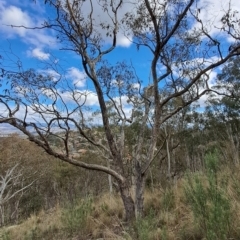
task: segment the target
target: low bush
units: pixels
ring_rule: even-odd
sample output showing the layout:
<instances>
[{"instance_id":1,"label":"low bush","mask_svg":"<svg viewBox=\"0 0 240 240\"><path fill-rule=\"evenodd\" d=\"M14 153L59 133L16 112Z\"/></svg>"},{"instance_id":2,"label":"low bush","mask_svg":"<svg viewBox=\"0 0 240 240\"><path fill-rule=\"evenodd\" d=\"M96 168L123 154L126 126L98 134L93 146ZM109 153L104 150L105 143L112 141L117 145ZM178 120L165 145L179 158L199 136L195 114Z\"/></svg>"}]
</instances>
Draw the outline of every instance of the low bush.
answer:
<instances>
[{"instance_id":1,"label":"low bush","mask_svg":"<svg viewBox=\"0 0 240 240\"><path fill-rule=\"evenodd\" d=\"M216 151L207 155L205 159L206 169L206 175L199 173L194 174L196 175L188 174L187 177L187 183L185 187L185 195L188 203L189 203L194 215L195 221L198 223L204 237L209 240L221 240L227 239L230 232L231 205L230 200L227 195L226 183L227 183L226 179L219 179L219 170L220 166L218 160L218 155Z\"/></svg>"},{"instance_id":2,"label":"low bush","mask_svg":"<svg viewBox=\"0 0 240 240\"><path fill-rule=\"evenodd\" d=\"M62 219L63 228L65 228L67 233L69 233L71 237L75 234L82 236L86 233L88 225L88 218L90 214L92 211L92 199L90 198L86 198L79 203L77 204L72 204L64 209L62 214L61 221Z\"/></svg>"}]
</instances>

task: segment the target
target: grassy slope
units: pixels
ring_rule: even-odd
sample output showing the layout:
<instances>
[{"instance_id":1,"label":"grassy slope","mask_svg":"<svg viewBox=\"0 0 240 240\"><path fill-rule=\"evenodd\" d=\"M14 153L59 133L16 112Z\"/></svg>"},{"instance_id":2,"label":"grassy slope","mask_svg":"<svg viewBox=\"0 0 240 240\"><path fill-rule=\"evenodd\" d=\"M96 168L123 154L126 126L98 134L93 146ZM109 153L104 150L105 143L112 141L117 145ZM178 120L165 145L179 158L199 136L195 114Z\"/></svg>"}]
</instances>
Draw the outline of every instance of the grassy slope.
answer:
<instances>
[{"instance_id":1,"label":"grassy slope","mask_svg":"<svg viewBox=\"0 0 240 240\"><path fill-rule=\"evenodd\" d=\"M0 231L1 239L5 240L10 239L18 240L23 239L69 239L137 239L143 240L150 239L204 239L206 233L200 221L194 217L194 212L184 190L190 184L185 178L179 180L175 185L166 189L159 188L152 191L147 191L145 195L145 217L132 225L128 226L122 221L123 215L122 203L118 195L110 196L106 194L100 197L92 199L88 198L71 205L63 207L57 206L53 209L47 212L42 211L37 215L33 215L25 221L18 225L6 227ZM218 173L218 183L225 182L224 186L221 190L221 194L223 194L229 202L231 207L230 226L227 233L228 238L235 239L240 239L240 177L238 176L239 168L232 170L226 168ZM206 175L200 173L199 178L205 189L209 188L209 181ZM198 218L201 219L201 212ZM215 236L210 238L217 239ZM220 185L216 187L220 189ZM211 204L210 200L207 204Z\"/></svg>"}]
</instances>

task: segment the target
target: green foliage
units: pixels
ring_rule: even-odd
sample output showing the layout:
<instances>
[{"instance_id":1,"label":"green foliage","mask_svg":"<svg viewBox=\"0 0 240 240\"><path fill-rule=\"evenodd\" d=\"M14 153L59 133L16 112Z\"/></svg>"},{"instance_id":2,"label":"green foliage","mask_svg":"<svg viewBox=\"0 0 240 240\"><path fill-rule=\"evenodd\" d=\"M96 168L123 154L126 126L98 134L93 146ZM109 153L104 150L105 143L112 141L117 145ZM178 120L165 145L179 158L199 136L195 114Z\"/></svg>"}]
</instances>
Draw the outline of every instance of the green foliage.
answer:
<instances>
[{"instance_id":1,"label":"green foliage","mask_svg":"<svg viewBox=\"0 0 240 240\"><path fill-rule=\"evenodd\" d=\"M228 198L225 193L226 187L226 181L219 181L218 177L219 167L218 160L218 156L217 152L207 154L205 161L207 172L207 177L205 180L200 174L196 174L192 179L189 173L187 176L187 183L185 187L185 194L186 198L190 204L192 210L196 221L199 223L200 227L203 231L203 233L208 240L214 240L227 239L229 232L229 226L231 213L230 202Z\"/></svg>"},{"instance_id":2,"label":"green foliage","mask_svg":"<svg viewBox=\"0 0 240 240\"><path fill-rule=\"evenodd\" d=\"M37 189L33 189L30 191L25 193L22 198L21 197L20 203L22 207L21 208L21 213L24 217L28 217L29 216L33 213L37 213L43 208L44 204L44 198L42 194L37 191Z\"/></svg>"},{"instance_id":3,"label":"green foliage","mask_svg":"<svg viewBox=\"0 0 240 240\"><path fill-rule=\"evenodd\" d=\"M161 239L163 240L167 240L168 238L167 233L167 229L164 227L162 230L161 235Z\"/></svg>"},{"instance_id":4,"label":"green foliage","mask_svg":"<svg viewBox=\"0 0 240 240\"><path fill-rule=\"evenodd\" d=\"M163 196L161 200L161 205L164 210L167 211L172 210L170 209L174 208L175 204L175 199L174 194L172 189L168 190L167 188L166 191L165 191Z\"/></svg>"},{"instance_id":5,"label":"green foliage","mask_svg":"<svg viewBox=\"0 0 240 240\"><path fill-rule=\"evenodd\" d=\"M87 226L87 220L89 215L92 211L93 209L92 204L92 200L91 198L87 198L87 199L81 201L80 204L77 204L71 205L64 210L61 219L64 227L68 234L69 233L72 237L75 233L79 233L83 234L85 229Z\"/></svg>"},{"instance_id":6,"label":"green foliage","mask_svg":"<svg viewBox=\"0 0 240 240\"><path fill-rule=\"evenodd\" d=\"M31 227L33 228L28 229L28 230L25 234L24 238L22 239L27 240L42 240L42 239L46 240L50 240L57 239L58 230L57 228L53 226L49 226L48 228L44 230L39 227L38 225L35 225Z\"/></svg>"},{"instance_id":7,"label":"green foliage","mask_svg":"<svg viewBox=\"0 0 240 240\"><path fill-rule=\"evenodd\" d=\"M149 214L142 218L137 219L135 225L135 230L137 234L137 238L138 240L142 240L151 239L151 235L157 227L156 224L157 226L156 220L156 216L153 210L151 209L149 213Z\"/></svg>"},{"instance_id":8,"label":"green foliage","mask_svg":"<svg viewBox=\"0 0 240 240\"><path fill-rule=\"evenodd\" d=\"M42 239L41 236L41 230L36 226L34 227L27 232L24 238L24 240L31 240L40 239L38 240Z\"/></svg>"},{"instance_id":9,"label":"green foliage","mask_svg":"<svg viewBox=\"0 0 240 240\"><path fill-rule=\"evenodd\" d=\"M10 240L11 238L10 239L10 234L8 230L7 232L4 228L0 233L0 239L3 240Z\"/></svg>"}]
</instances>

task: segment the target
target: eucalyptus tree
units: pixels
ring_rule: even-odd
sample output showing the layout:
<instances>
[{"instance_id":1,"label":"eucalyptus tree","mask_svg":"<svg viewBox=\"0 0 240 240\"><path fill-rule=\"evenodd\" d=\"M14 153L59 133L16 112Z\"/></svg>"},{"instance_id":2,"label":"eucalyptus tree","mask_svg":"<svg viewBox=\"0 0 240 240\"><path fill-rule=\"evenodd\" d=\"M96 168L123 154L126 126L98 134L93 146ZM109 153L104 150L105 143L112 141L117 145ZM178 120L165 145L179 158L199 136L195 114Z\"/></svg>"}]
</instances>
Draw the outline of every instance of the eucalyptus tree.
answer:
<instances>
[{"instance_id":1,"label":"eucalyptus tree","mask_svg":"<svg viewBox=\"0 0 240 240\"><path fill-rule=\"evenodd\" d=\"M231 1L217 24L211 22L212 18L206 18L207 6L202 6L201 1L189 0L171 0L167 1L149 0L132 1L116 0L98 0L94 1L74 0L44 0L50 10L49 17L39 28L46 28L56 32L56 37L62 45L61 51L71 51L79 57L79 68L85 69L86 81L92 84L93 89L84 91L58 71L54 61L52 65L58 73L54 77L31 70L23 71L20 64L18 72L12 72L4 67L2 62L2 87L6 90L1 92L0 103L6 109L1 115L0 123L7 123L20 130L49 154L69 163L86 169L105 172L113 177L120 192L128 221L143 214L145 180L150 167L154 160L158 158L165 143L164 138L159 144L160 129L167 121L205 94L211 91L218 92L209 87L210 72L231 58L240 54L238 15L231 7ZM118 35L123 33L139 50L139 59L143 49L148 52L150 59L150 79L142 79L138 72L129 59L114 64L107 60L117 47ZM91 164L72 157L69 147L69 142L73 131L103 155L109 159L110 164L95 164ZM98 104L99 114L103 128L102 141L89 129L89 125L86 121L90 113L86 107L87 100L95 95ZM137 123L137 134L132 141L131 153L131 161L126 161L126 145L125 136L126 126ZM52 134L62 142L62 152L57 151L48 140ZM167 106L178 98L182 100L166 112ZM222 39L232 38L231 45ZM56 129L62 133L57 135ZM14 26L27 28L29 26Z\"/></svg>"},{"instance_id":2,"label":"eucalyptus tree","mask_svg":"<svg viewBox=\"0 0 240 240\"><path fill-rule=\"evenodd\" d=\"M4 225L5 223L5 217L4 208L6 204L7 203L13 198L17 195L24 192L27 188L31 187L35 181L35 180L30 183L29 184L24 186L24 178L22 172L22 170L18 170L18 166L16 163L16 165L6 171L5 174L0 175L0 208L1 220L0 225Z\"/></svg>"},{"instance_id":3,"label":"eucalyptus tree","mask_svg":"<svg viewBox=\"0 0 240 240\"><path fill-rule=\"evenodd\" d=\"M240 138L239 134L240 126L240 99L239 101L240 93L240 61L239 57L234 57L227 62L223 67L223 68L217 76L217 84L215 88L225 92L228 96L220 97L214 94L210 95L208 101L208 105L206 111L206 124L209 131L212 136L212 140L218 141L220 145L225 146L222 149L227 161L229 161L229 157L232 158L234 164L239 164L239 154Z\"/></svg>"}]
</instances>

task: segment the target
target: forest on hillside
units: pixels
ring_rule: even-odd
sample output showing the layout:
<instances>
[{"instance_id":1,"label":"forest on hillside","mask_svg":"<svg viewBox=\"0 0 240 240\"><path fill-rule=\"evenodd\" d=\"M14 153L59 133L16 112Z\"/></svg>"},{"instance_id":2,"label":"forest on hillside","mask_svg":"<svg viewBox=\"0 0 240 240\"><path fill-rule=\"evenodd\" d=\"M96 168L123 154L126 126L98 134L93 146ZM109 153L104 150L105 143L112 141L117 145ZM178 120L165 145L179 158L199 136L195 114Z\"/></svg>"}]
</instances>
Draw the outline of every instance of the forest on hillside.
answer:
<instances>
[{"instance_id":1,"label":"forest on hillside","mask_svg":"<svg viewBox=\"0 0 240 240\"><path fill-rule=\"evenodd\" d=\"M240 98L240 6L237 0L222 1L186 0L59 0L31 1L1 0L0 33L0 129L10 135L0 134L0 238L7 239L130 239L136 240L157 239L240 239L239 212L239 184Z\"/></svg>"},{"instance_id":2,"label":"forest on hillside","mask_svg":"<svg viewBox=\"0 0 240 240\"><path fill-rule=\"evenodd\" d=\"M95 237L106 236L102 239L115 239L116 235L120 239L200 239L206 237L210 239L229 239L232 235L234 240L240 236L239 226L233 223L239 215L235 212L240 202L239 190L240 180L238 176L240 147L240 104L239 100L240 82L240 63L239 58L235 58L226 65L218 76L219 88L223 85L232 90L232 97L215 95L208 95L206 107L192 106L184 109L161 128L158 144L164 143L161 151L151 167L146 181L147 191L143 222L138 224L146 224L145 233L141 233L139 225L133 230L121 226L123 219L123 210L118 202L119 190L114 179L103 173L81 169L62 162L46 153L36 145L20 135L14 134L0 138L0 174L1 178L0 193L1 227L21 224L30 218L44 214L48 215L61 209L61 214L70 221L63 224L70 224L68 229L64 229L65 236L57 227L49 231L44 238L40 229L32 237L28 236L30 230L38 225L30 226L18 239L34 239L39 234L38 239L52 239L54 233L59 233L59 239L66 239L66 236L78 236L77 239L91 239L91 233L92 229L85 226L86 230L81 230L81 220L87 213L97 219L99 214L106 214L105 218L100 221L107 221L109 225L94 226L99 230ZM78 153L77 157L89 163L94 162L104 164L105 159L94 151L91 145L85 144L85 146L73 131L69 142L73 153ZM138 123L126 125L126 153L124 165L126 171L131 171L132 158L131 153L135 139L139 133ZM177 209L176 201L183 201L183 206L190 221L184 224L191 224L192 213L197 220L190 230L188 226L179 226L183 208L174 221L159 219L165 214ZM95 137L104 139L102 128L98 126L90 130ZM151 227L151 221L158 222L160 231L150 238ZM57 150L61 151L62 145L53 138L49 140ZM88 209L88 204L94 204L93 210L81 214L81 208ZM146 125L145 138L146 143L151 137L151 133ZM178 231L182 231L182 237L171 229L175 223ZM219 232L218 224L227 224L223 232ZM215 213L206 206L212 204L217 208ZM80 211L79 216L71 213L71 208L75 211ZM215 192L215 196L208 198L209 191ZM2 235L3 239L14 239L6 235ZM142 155L146 154L147 149L142 149ZM96 206L100 201L100 211ZM68 218L75 219L73 224ZM107 238L107 234L115 236ZM67 209L69 215L64 215ZM109 234L105 229L109 228ZM113 203L106 196L112 199ZM114 229L114 224L118 226Z\"/></svg>"}]
</instances>

